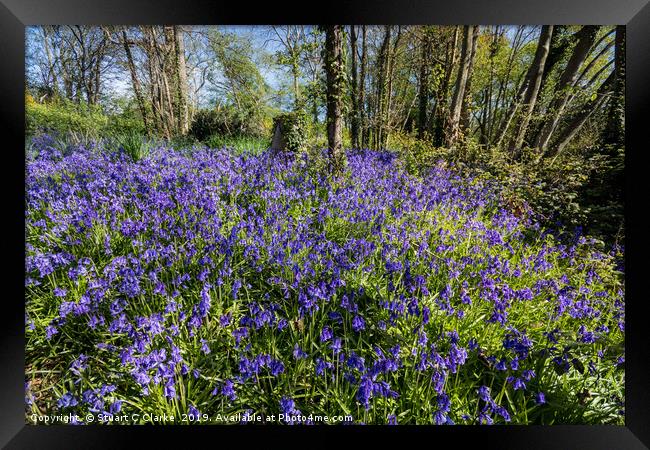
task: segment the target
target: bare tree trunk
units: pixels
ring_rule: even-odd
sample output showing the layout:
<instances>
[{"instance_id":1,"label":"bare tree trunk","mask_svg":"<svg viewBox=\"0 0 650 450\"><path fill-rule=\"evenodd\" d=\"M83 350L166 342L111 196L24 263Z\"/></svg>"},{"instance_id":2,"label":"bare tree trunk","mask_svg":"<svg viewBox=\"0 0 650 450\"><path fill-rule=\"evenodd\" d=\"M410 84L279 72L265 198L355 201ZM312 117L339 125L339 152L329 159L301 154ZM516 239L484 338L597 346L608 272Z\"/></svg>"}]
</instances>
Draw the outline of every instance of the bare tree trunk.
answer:
<instances>
[{"instance_id":1,"label":"bare tree trunk","mask_svg":"<svg viewBox=\"0 0 650 450\"><path fill-rule=\"evenodd\" d=\"M359 91L357 72L357 38L355 26L353 24L350 28L351 65L351 92L352 108L351 131L351 139L353 148L360 148L359 139L359 108L358 89Z\"/></svg>"},{"instance_id":2,"label":"bare tree trunk","mask_svg":"<svg viewBox=\"0 0 650 450\"><path fill-rule=\"evenodd\" d=\"M550 47L550 42L553 31L553 25L546 25L542 27L535 56L527 77L526 85L527 85L523 101L523 109L519 121L515 126L513 135L509 147L509 152L516 157L520 156L520 151L523 144L526 131L528 127L539 91L545 63Z\"/></svg>"},{"instance_id":3,"label":"bare tree trunk","mask_svg":"<svg viewBox=\"0 0 650 450\"><path fill-rule=\"evenodd\" d=\"M365 109L365 84L367 60L366 29L366 25L362 25L362 48L360 66L360 70L358 100L358 105L360 116L359 124L361 132L361 146L364 148L368 146L368 136Z\"/></svg>"},{"instance_id":4,"label":"bare tree trunk","mask_svg":"<svg viewBox=\"0 0 650 450\"><path fill-rule=\"evenodd\" d=\"M469 26L464 26L463 33L463 41L461 55L461 62L456 79L454 92L450 109L450 115L447 124L445 136L445 144L448 148L454 146L460 134L459 125L463 99L469 74L469 69L471 64L473 39L473 29Z\"/></svg>"},{"instance_id":5,"label":"bare tree trunk","mask_svg":"<svg viewBox=\"0 0 650 450\"><path fill-rule=\"evenodd\" d=\"M184 135L189 130L189 116L187 99L188 97L188 91L187 72L185 58L185 51L183 31L179 26L174 26L175 48L175 56L176 58L175 65L177 81L177 97L179 114L178 115L178 124L179 132Z\"/></svg>"},{"instance_id":6,"label":"bare tree trunk","mask_svg":"<svg viewBox=\"0 0 650 450\"><path fill-rule=\"evenodd\" d=\"M420 140L424 137L427 121L427 114L429 99L429 55L431 50L429 41L428 30L424 29L423 32L422 40L421 44L420 67L418 83L418 97L419 101L418 108L418 127L417 136Z\"/></svg>"},{"instance_id":7,"label":"bare tree trunk","mask_svg":"<svg viewBox=\"0 0 650 450\"><path fill-rule=\"evenodd\" d=\"M327 128L329 151L331 166L331 173L336 174L341 172L345 166L345 155L342 146L342 100L345 74L342 53L342 41L343 29L342 25L324 26L325 36L325 55L324 62L326 74L327 91L326 95L327 99Z\"/></svg>"},{"instance_id":8,"label":"bare tree trunk","mask_svg":"<svg viewBox=\"0 0 650 450\"><path fill-rule=\"evenodd\" d=\"M577 43L569 60L558 82L554 99L549 108L551 116L545 123L534 144L542 153L546 150L552 134L556 130L571 94L570 90L573 86L581 66L587 57L595 41L600 26L584 26L577 33Z\"/></svg>"},{"instance_id":9,"label":"bare tree trunk","mask_svg":"<svg viewBox=\"0 0 650 450\"><path fill-rule=\"evenodd\" d=\"M470 127L470 118L471 88L473 70L477 46L479 34L479 26L474 26L472 32L473 32L471 53L468 70L468 76L461 106L460 125L460 132L464 135Z\"/></svg>"},{"instance_id":10,"label":"bare tree trunk","mask_svg":"<svg viewBox=\"0 0 650 450\"><path fill-rule=\"evenodd\" d=\"M135 64L128 41L126 30L123 28L121 33L123 46L127 57L127 63L131 77L132 84L138 107L142 116L145 130L149 130L149 124L148 115L144 99L140 82L136 71Z\"/></svg>"}]
</instances>

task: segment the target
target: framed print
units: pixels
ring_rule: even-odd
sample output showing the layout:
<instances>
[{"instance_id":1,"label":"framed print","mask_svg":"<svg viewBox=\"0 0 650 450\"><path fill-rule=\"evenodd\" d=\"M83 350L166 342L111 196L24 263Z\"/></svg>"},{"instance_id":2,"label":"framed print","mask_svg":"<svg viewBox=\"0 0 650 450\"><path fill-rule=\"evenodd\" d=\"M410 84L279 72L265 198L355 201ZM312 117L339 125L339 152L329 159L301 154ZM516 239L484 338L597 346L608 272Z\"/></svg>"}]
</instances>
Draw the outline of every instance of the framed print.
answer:
<instances>
[{"instance_id":1,"label":"framed print","mask_svg":"<svg viewBox=\"0 0 650 450\"><path fill-rule=\"evenodd\" d=\"M7 448L128 446L133 436L179 442L206 432L210 439L259 437L268 444L333 435L340 439L426 439L491 448L648 448L649 400L642 289L645 248L641 139L647 106L650 8L644 1L459 2L340 2L310 10L275 4L255 8L192 2L50 2L2 0L2 107L7 165L7 238L3 242L7 264L4 340L2 442Z\"/></svg>"}]
</instances>

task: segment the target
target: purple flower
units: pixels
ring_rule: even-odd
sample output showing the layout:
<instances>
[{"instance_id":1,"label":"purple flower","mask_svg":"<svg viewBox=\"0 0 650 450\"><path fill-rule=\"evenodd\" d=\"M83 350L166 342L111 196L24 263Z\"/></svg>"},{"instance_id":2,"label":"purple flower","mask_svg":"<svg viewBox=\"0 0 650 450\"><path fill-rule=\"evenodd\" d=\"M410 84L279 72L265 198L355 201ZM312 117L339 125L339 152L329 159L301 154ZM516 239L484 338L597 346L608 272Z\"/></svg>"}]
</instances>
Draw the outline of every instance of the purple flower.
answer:
<instances>
[{"instance_id":1,"label":"purple flower","mask_svg":"<svg viewBox=\"0 0 650 450\"><path fill-rule=\"evenodd\" d=\"M296 343L293 350L293 355L296 360L303 359L307 357L307 353L303 351L297 343Z\"/></svg>"},{"instance_id":2,"label":"purple flower","mask_svg":"<svg viewBox=\"0 0 650 450\"><path fill-rule=\"evenodd\" d=\"M221 393L231 401L234 401L237 397L234 389L234 385L232 381L230 380L226 380L222 388L222 389Z\"/></svg>"},{"instance_id":3,"label":"purple flower","mask_svg":"<svg viewBox=\"0 0 650 450\"><path fill-rule=\"evenodd\" d=\"M330 346L336 355L337 354L342 350L342 342L341 338L334 338Z\"/></svg>"},{"instance_id":4,"label":"purple flower","mask_svg":"<svg viewBox=\"0 0 650 450\"><path fill-rule=\"evenodd\" d=\"M355 315L352 322L352 327L355 332L359 332L365 329L365 323L364 319L360 316L359 315Z\"/></svg>"},{"instance_id":5,"label":"purple flower","mask_svg":"<svg viewBox=\"0 0 650 450\"><path fill-rule=\"evenodd\" d=\"M325 342L331 339L333 335L330 327L326 326L327 327L323 327L323 328L320 335L320 340L321 342Z\"/></svg>"},{"instance_id":6,"label":"purple flower","mask_svg":"<svg viewBox=\"0 0 650 450\"><path fill-rule=\"evenodd\" d=\"M188 413L190 417L194 418L192 419L197 419L201 417L201 413L200 412L194 405L190 404Z\"/></svg>"},{"instance_id":7,"label":"purple flower","mask_svg":"<svg viewBox=\"0 0 650 450\"><path fill-rule=\"evenodd\" d=\"M78 403L78 399L71 394L69 392L65 394L58 400L57 404L60 408L71 407L76 406Z\"/></svg>"}]
</instances>

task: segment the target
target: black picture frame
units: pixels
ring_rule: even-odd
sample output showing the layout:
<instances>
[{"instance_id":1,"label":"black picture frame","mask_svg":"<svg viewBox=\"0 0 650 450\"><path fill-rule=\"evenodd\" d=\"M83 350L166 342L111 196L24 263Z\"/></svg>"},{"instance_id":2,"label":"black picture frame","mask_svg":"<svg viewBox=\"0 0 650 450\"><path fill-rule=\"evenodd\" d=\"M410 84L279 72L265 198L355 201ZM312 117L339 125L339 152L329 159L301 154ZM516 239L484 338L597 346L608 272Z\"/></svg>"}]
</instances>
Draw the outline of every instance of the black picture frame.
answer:
<instances>
[{"instance_id":1,"label":"black picture frame","mask_svg":"<svg viewBox=\"0 0 650 450\"><path fill-rule=\"evenodd\" d=\"M0 406L0 445L10 448L124 448L138 439L147 439L147 447L154 447L154 439L189 447L189 439L200 438L219 446L225 436L248 448L253 433L271 448L293 441L308 445L329 440L335 445L347 444L350 438L373 439L404 445L405 439L419 438L424 445L472 445L477 448L578 449L641 449L650 447L650 375L646 348L650 346L643 306L646 301L642 288L647 241L643 217L644 204L643 189L644 185L642 157L645 149L644 123L649 116L650 90L650 5L647 0L493 0L480 2L476 0L432 1L420 0L342 1L292 5L275 2L260 4L231 2L227 4L205 0L70 0L0 0L0 105L4 191L2 223L7 231L1 238L4 281L0 295L2 307L0 390L3 394ZM165 23L188 24L473 24L578 24L627 25L625 201L626 225L626 405L625 426L517 426L325 427L162 427L26 426L24 415L24 228L24 140L25 26L51 24L160 24Z\"/></svg>"}]
</instances>

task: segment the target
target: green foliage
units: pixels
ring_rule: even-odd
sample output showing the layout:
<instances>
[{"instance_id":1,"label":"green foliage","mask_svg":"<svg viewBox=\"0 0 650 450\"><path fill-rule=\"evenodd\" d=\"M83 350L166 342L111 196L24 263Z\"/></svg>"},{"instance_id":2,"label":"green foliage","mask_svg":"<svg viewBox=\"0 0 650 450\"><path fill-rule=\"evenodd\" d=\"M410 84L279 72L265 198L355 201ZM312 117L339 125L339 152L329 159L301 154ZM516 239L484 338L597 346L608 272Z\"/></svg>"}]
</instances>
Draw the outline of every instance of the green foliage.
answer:
<instances>
[{"instance_id":1,"label":"green foliage","mask_svg":"<svg viewBox=\"0 0 650 450\"><path fill-rule=\"evenodd\" d=\"M286 149L292 152L297 152L305 146L306 142L306 133L308 126L308 118L305 112L299 110L297 111L289 112L280 114L274 118L273 125L273 131L279 125L282 131L282 135L286 144Z\"/></svg>"},{"instance_id":2,"label":"green foliage","mask_svg":"<svg viewBox=\"0 0 650 450\"><path fill-rule=\"evenodd\" d=\"M254 154L258 154L269 148L270 144L269 140L265 138L252 136L233 136L211 135L205 142L206 145L211 148L227 148L233 151L234 154L250 153Z\"/></svg>"},{"instance_id":3,"label":"green foliage","mask_svg":"<svg viewBox=\"0 0 650 450\"><path fill-rule=\"evenodd\" d=\"M230 108L225 108L220 110L214 109L203 109L196 111L192 122L188 131L188 135L192 136L199 141L204 141L211 136L216 134L221 135L233 135L239 133L244 126L234 110Z\"/></svg>"},{"instance_id":4,"label":"green foliage","mask_svg":"<svg viewBox=\"0 0 650 450\"><path fill-rule=\"evenodd\" d=\"M67 135L80 135L97 138L108 137L117 133L145 133L144 126L141 120L129 111L110 115L105 113L100 106L83 103L78 104L67 100L59 100L48 103L37 103L29 95L26 99L26 135L31 136L44 133Z\"/></svg>"},{"instance_id":5,"label":"green foliage","mask_svg":"<svg viewBox=\"0 0 650 450\"><path fill-rule=\"evenodd\" d=\"M269 88L260 72L259 68L255 61L255 51L249 39L236 34L213 30L210 34L210 43L222 75L226 79L226 83L222 84L215 82L214 90L220 100L224 100L230 120L234 121L239 133L262 135L266 133L265 119L268 115L268 107L266 103L266 98ZM214 79L214 74L210 73L209 78Z\"/></svg>"},{"instance_id":6,"label":"green foliage","mask_svg":"<svg viewBox=\"0 0 650 450\"><path fill-rule=\"evenodd\" d=\"M622 181L623 155L622 151L615 157L606 156L595 149L577 149L560 154L554 161L546 159L538 161L536 152L531 149L524 149L521 160L513 161L505 152L494 149L479 149L481 151L469 152L467 158L456 161L460 165L470 168L484 178L491 179L501 186L501 194L504 201L512 210L522 214L532 214L546 226L572 231L576 227L584 227L588 234L607 241L617 240L622 230L623 216L622 195L615 194ZM619 179L615 180L618 172Z\"/></svg>"},{"instance_id":7,"label":"green foliage","mask_svg":"<svg viewBox=\"0 0 650 450\"><path fill-rule=\"evenodd\" d=\"M441 147L436 147L428 136L423 139L417 139L414 133L393 133L389 136L388 149L396 149L405 168L410 174L418 176L425 176L429 169L435 165L440 159L449 159L450 153L448 149Z\"/></svg>"},{"instance_id":8,"label":"green foliage","mask_svg":"<svg viewBox=\"0 0 650 450\"><path fill-rule=\"evenodd\" d=\"M133 161L138 161L148 156L155 143L142 134L135 132L127 132L125 133L115 135L111 140L114 147L119 151L123 151L130 156Z\"/></svg>"},{"instance_id":9,"label":"green foliage","mask_svg":"<svg viewBox=\"0 0 650 450\"><path fill-rule=\"evenodd\" d=\"M387 147L397 152L405 169L414 176L425 177L431 168L441 160L496 183L500 188L502 199L507 207L518 215L532 215L545 226L572 232L575 227L582 227L587 234L607 242L620 241L623 236L624 210L623 194L624 150L613 146L597 146L592 143L593 137L588 138L589 142L569 148L555 158L539 159L536 151L529 148L523 149L521 158L515 162L506 151L495 148L486 148L469 139L464 140L461 146L454 151L433 145L429 136L422 140L416 138L414 134L392 133Z\"/></svg>"}]
</instances>

